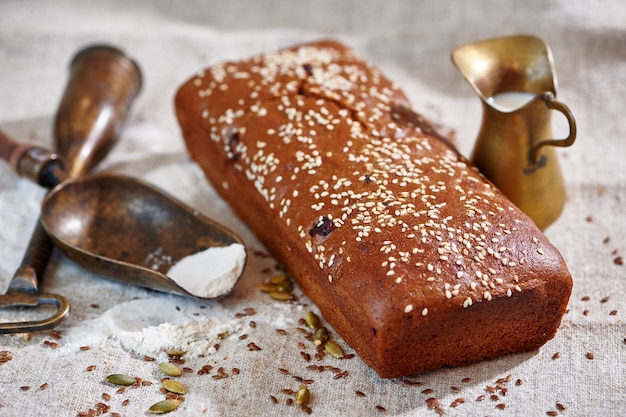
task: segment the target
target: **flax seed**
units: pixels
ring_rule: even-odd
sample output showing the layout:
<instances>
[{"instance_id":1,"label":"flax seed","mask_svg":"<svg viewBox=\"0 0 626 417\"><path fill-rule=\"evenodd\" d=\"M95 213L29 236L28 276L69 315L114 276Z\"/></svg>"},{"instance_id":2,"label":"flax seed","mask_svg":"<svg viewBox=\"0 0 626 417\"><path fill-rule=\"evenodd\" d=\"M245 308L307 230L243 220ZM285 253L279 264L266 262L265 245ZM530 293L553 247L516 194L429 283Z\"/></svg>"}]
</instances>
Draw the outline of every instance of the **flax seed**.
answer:
<instances>
[{"instance_id":1,"label":"flax seed","mask_svg":"<svg viewBox=\"0 0 626 417\"><path fill-rule=\"evenodd\" d=\"M251 351L258 351L262 350L261 348L254 343L250 342L247 346L250 352Z\"/></svg>"}]
</instances>

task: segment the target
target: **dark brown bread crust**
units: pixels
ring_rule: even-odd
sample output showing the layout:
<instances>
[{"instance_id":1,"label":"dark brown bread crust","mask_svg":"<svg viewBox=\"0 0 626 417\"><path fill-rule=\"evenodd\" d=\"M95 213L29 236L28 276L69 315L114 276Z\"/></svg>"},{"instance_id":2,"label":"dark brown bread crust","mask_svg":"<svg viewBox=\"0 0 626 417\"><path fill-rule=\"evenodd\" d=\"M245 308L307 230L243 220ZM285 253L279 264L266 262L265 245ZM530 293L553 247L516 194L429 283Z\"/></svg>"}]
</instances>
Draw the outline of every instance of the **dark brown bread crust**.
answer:
<instances>
[{"instance_id":1,"label":"dark brown bread crust","mask_svg":"<svg viewBox=\"0 0 626 417\"><path fill-rule=\"evenodd\" d=\"M396 377L479 361L504 354L537 349L555 335L570 296L573 281L560 254L533 223L428 127L420 117L407 114L408 100L396 86L344 45L333 41L323 41L259 56L242 62L217 65L194 76L180 88L175 99L176 111L189 152L215 187L273 255L281 261L339 334L382 377Z\"/></svg>"}]
</instances>

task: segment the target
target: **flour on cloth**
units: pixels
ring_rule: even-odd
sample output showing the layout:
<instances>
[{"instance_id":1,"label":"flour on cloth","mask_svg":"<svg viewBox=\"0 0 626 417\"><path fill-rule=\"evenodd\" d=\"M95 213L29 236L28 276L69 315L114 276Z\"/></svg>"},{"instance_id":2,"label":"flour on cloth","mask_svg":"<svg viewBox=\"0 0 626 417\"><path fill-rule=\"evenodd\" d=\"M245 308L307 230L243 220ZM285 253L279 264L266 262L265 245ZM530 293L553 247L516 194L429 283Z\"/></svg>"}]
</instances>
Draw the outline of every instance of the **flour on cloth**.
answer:
<instances>
[{"instance_id":1,"label":"flour on cloth","mask_svg":"<svg viewBox=\"0 0 626 417\"><path fill-rule=\"evenodd\" d=\"M200 311L196 303L177 303L173 300L153 299L142 299L122 303L111 308L98 319L107 333L119 341L124 348L137 354L157 358L167 358L167 352L176 351L184 352L186 357L198 357L216 352L215 346L223 337L235 333L241 329L241 321L233 318L227 318L225 313L219 305L212 305Z\"/></svg>"}]
</instances>

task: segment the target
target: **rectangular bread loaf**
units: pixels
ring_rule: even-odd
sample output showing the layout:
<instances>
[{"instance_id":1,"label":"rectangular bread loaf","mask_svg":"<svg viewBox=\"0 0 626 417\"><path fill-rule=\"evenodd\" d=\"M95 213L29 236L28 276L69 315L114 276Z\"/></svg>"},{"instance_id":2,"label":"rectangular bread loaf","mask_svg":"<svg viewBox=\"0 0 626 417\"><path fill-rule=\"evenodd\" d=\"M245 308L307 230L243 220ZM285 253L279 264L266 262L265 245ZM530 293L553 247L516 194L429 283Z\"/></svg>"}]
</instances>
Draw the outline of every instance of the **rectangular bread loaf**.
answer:
<instances>
[{"instance_id":1,"label":"rectangular bread loaf","mask_svg":"<svg viewBox=\"0 0 626 417\"><path fill-rule=\"evenodd\" d=\"M240 62L226 62L200 71L181 86L175 98L176 113L190 154L203 170L207 178L277 260L281 262L338 333L381 377L397 377L449 366L463 365L509 353L535 350L554 336L568 303L573 281L560 254L526 215L508 201L418 115L411 111L405 94L373 66L363 61L354 51L331 39L256 56Z\"/></svg>"}]
</instances>

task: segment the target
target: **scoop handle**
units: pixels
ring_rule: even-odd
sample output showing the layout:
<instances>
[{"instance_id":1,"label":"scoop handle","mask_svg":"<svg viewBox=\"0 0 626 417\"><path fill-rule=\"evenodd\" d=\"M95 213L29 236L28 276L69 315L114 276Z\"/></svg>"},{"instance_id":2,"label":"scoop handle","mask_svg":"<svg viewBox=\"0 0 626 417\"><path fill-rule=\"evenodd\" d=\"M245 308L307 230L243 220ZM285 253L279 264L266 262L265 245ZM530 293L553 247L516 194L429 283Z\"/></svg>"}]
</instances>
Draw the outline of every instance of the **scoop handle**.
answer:
<instances>
[{"instance_id":1,"label":"scoop handle","mask_svg":"<svg viewBox=\"0 0 626 417\"><path fill-rule=\"evenodd\" d=\"M10 162L14 171L33 180L43 186L52 187L58 184L69 175L76 176L86 173L103 159L116 142L131 105L141 86L141 73L137 64L116 48L104 45L96 45L84 49L74 56L70 69L70 78L55 118L55 147L69 164L68 172L57 154L38 147L18 144L0 130L0 157ZM57 308L56 314L46 320L0 324L0 334L39 331L58 326L69 315L70 305L65 297L55 294L39 294L39 280L43 276L54 245L38 220L20 266L10 281L8 292L0 297L0 308L12 306L36 307L41 304L54 304Z\"/></svg>"},{"instance_id":2,"label":"scoop handle","mask_svg":"<svg viewBox=\"0 0 626 417\"><path fill-rule=\"evenodd\" d=\"M102 160L116 143L132 102L141 89L142 77L139 66L120 49L106 45L92 45L78 52L70 63L70 77L55 116L54 127L55 150L65 158L68 177L77 177L88 172Z\"/></svg>"},{"instance_id":3,"label":"scoop handle","mask_svg":"<svg viewBox=\"0 0 626 417\"><path fill-rule=\"evenodd\" d=\"M43 187L50 188L61 182L66 176L64 172L64 165L58 154L51 152L44 148L32 145L24 145L16 142L0 129L0 158L8 162L14 172L20 176L27 178Z\"/></svg>"}]
</instances>

